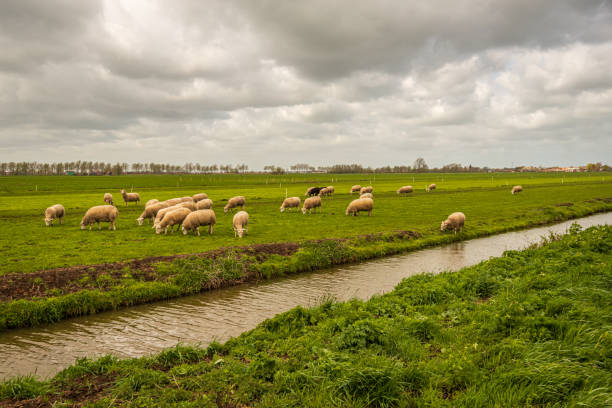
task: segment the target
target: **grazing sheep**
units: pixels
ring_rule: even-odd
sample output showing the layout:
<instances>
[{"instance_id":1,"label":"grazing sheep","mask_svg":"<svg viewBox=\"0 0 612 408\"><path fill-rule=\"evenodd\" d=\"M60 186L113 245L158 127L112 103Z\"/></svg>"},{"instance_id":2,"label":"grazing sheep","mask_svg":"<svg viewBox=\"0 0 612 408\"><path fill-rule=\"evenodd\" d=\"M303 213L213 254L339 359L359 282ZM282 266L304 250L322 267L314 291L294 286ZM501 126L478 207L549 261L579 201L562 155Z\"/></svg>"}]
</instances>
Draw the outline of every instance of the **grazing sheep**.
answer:
<instances>
[{"instance_id":1,"label":"grazing sheep","mask_svg":"<svg viewBox=\"0 0 612 408\"><path fill-rule=\"evenodd\" d=\"M182 207L173 210L167 213L160 222L160 223L155 226L156 234L160 234L163 230L166 235L169 227L171 233L173 232L172 227L177 224L177 231L185 219L192 211L188 208Z\"/></svg>"},{"instance_id":2,"label":"grazing sheep","mask_svg":"<svg viewBox=\"0 0 612 408\"><path fill-rule=\"evenodd\" d=\"M352 194L354 192L360 192L360 191L362 187L359 185L354 185L351 187L350 194Z\"/></svg>"},{"instance_id":3,"label":"grazing sheep","mask_svg":"<svg viewBox=\"0 0 612 408\"><path fill-rule=\"evenodd\" d=\"M356 217L360 211L367 211L370 217L372 212L374 203L373 204L373 199L369 198L361 198L352 201L347 208L345 213L347 216L352 214Z\"/></svg>"},{"instance_id":4,"label":"grazing sheep","mask_svg":"<svg viewBox=\"0 0 612 408\"><path fill-rule=\"evenodd\" d=\"M194 202L196 201L192 198L194 197L186 196L184 197L179 198L180 202Z\"/></svg>"},{"instance_id":5,"label":"grazing sheep","mask_svg":"<svg viewBox=\"0 0 612 408\"><path fill-rule=\"evenodd\" d=\"M451 227L456 235L457 229L463 230L463 228L465 221L465 215L461 212L455 212L449 215L447 219L441 223L440 231L445 231Z\"/></svg>"},{"instance_id":6,"label":"grazing sheep","mask_svg":"<svg viewBox=\"0 0 612 408\"><path fill-rule=\"evenodd\" d=\"M240 211L234 215L233 220L233 228L235 233L235 237L237 236L242 239L244 233L245 234L248 235L248 224L249 216L246 211Z\"/></svg>"},{"instance_id":7,"label":"grazing sheep","mask_svg":"<svg viewBox=\"0 0 612 408\"><path fill-rule=\"evenodd\" d=\"M183 202L181 198L174 198L163 201L169 205L169 206L173 206L182 202Z\"/></svg>"},{"instance_id":8,"label":"grazing sheep","mask_svg":"<svg viewBox=\"0 0 612 408\"><path fill-rule=\"evenodd\" d=\"M523 191L523 189L521 185L517 185L512 188L511 194L515 195L513 194L519 193Z\"/></svg>"},{"instance_id":9,"label":"grazing sheep","mask_svg":"<svg viewBox=\"0 0 612 408\"><path fill-rule=\"evenodd\" d=\"M205 193L200 193L198 194L194 194L192 198L194 202L197 202L208 198L208 195Z\"/></svg>"},{"instance_id":10,"label":"grazing sheep","mask_svg":"<svg viewBox=\"0 0 612 408\"><path fill-rule=\"evenodd\" d=\"M435 190L436 188L436 184L432 184L434 183L430 184L430 185L426 187L426 192L428 192L432 190Z\"/></svg>"},{"instance_id":11,"label":"grazing sheep","mask_svg":"<svg viewBox=\"0 0 612 408\"><path fill-rule=\"evenodd\" d=\"M366 187L362 187L360 190L360 195L364 194L365 193L372 193L373 189L373 187L372 186L368 186Z\"/></svg>"},{"instance_id":12,"label":"grazing sheep","mask_svg":"<svg viewBox=\"0 0 612 408\"><path fill-rule=\"evenodd\" d=\"M207 198L196 202L195 204L196 210L198 210L211 209L213 205L213 201L210 199Z\"/></svg>"},{"instance_id":13,"label":"grazing sheep","mask_svg":"<svg viewBox=\"0 0 612 408\"><path fill-rule=\"evenodd\" d=\"M397 194L403 194L412 193L413 191L413 187L411 186L402 186L397 190Z\"/></svg>"},{"instance_id":14,"label":"grazing sheep","mask_svg":"<svg viewBox=\"0 0 612 408\"><path fill-rule=\"evenodd\" d=\"M227 203L224 208L224 213L227 213L229 210L238 207L239 205L243 211L245 203L245 198L242 196L237 196L232 198L227 202Z\"/></svg>"},{"instance_id":15,"label":"grazing sheep","mask_svg":"<svg viewBox=\"0 0 612 408\"><path fill-rule=\"evenodd\" d=\"M334 186L328 186L326 187L329 193L329 195L333 195L335 193L335 189Z\"/></svg>"},{"instance_id":16,"label":"grazing sheep","mask_svg":"<svg viewBox=\"0 0 612 408\"><path fill-rule=\"evenodd\" d=\"M104 202L107 204L114 205L113 197L112 194L108 193L105 193L104 196Z\"/></svg>"},{"instance_id":17,"label":"grazing sheep","mask_svg":"<svg viewBox=\"0 0 612 408\"><path fill-rule=\"evenodd\" d=\"M150 220L154 220L160 210L170 207L166 202L159 202L155 203L145 206L145 208L141 215L137 219L139 226L142 226L145 219Z\"/></svg>"},{"instance_id":18,"label":"grazing sheep","mask_svg":"<svg viewBox=\"0 0 612 408\"><path fill-rule=\"evenodd\" d=\"M314 196L318 195L321 189L320 187L311 187L307 189L305 196Z\"/></svg>"},{"instance_id":19,"label":"grazing sheep","mask_svg":"<svg viewBox=\"0 0 612 408\"><path fill-rule=\"evenodd\" d=\"M147 207L153 204L159 203L159 200L157 199L151 199L146 202L145 207Z\"/></svg>"},{"instance_id":20,"label":"grazing sheep","mask_svg":"<svg viewBox=\"0 0 612 408\"><path fill-rule=\"evenodd\" d=\"M52 226L52 223L55 218L59 218L59 223L62 224L62 221L65 214L65 211L64 207L60 204L56 204L47 208L45 211L45 222L46 226Z\"/></svg>"},{"instance_id":21,"label":"grazing sheep","mask_svg":"<svg viewBox=\"0 0 612 408\"><path fill-rule=\"evenodd\" d=\"M315 212L317 207L318 207L320 212L321 210L321 198L318 196L313 196L315 197L310 197L305 200L302 208L302 212L305 216L307 210L310 214L314 208Z\"/></svg>"},{"instance_id":22,"label":"grazing sheep","mask_svg":"<svg viewBox=\"0 0 612 408\"><path fill-rule=\"evenodd\" d=\"M121 193L125 202L126 207L127 206L129 202L135 202L136 205L140 203L140 197L138 193L128 193L124 190L121 190Z\"/></svg>"},{"instance_id":23,"label":"grazing sheep","mask_svg":"<svg viewBox=\"0 0 612 408\"><path fill-rule=\"evenodd\" d=\"M204 209L192 212L187 215L182 223L182 230L184 235L187 235L190 231L194 230L199 237L200 235L199 227L205 225L209 226L208 230L209 234L213 234L214 226L216 222L216 216L213 210L209 209Z\"/></svg>"},{"instance_id":24,"label":"grazing sheep","mask_svg":"<svg viewBox=\"0 0 612 408\"><path fill-rule=\"evenodd\" d=\"M289 197L284 200L280 208L280 212L284 212L286 209L290 208L294 208L298 209L301 203L301 199L298 197Z\"/></svg>"},{"instance_id":25,"label":"grazing sheep","mask_svg":"<svg viewBox=\"0 0 612 408\"><path fill-rule=\"evenodd\" d=\"M92 224L97 223L100 230L101 229L100 222L109 222L109 229L116 230L116 224L115 222L118 216L118 211L115 206L107 205L101 205L92 207L87 211L81 221L80 226L81 230L85 230L88 225L90 231L92 228Z\"/></svg>"},{"instance_id":26,"label":"grazing sheep","mask_svg":"<svg viewBox=\"0 0 612 408\"><path fill-rule=\"evenodd\" d=\"M374 198L372 194L370 193L365 193L360 195L360 198L368 198L372 199Z\"/></svg>"},{"instance_id":27,"label":"grazing sheep","mask_svg":"<svg viewBox=\"0 0 612 408\"><path fill-rule=\"evenodd\" d=\"M318 194L318 196L322 197L331 195L327 187L323 188L321 188Z\"/></svg>"},{"instance_id":28,"label":"grazing sheep","mask_svg":"<svg viewBox=\"0 0 612 408\"><path fill-rule=\"evenodd\" d=\"M166 214L171 211L181 208L187 208L191 211L196 211L196 205L192 202L182 202L171 206L160 209L154 219L153 228L158 224L159 224Z\"/></svg>"}]
</instances>

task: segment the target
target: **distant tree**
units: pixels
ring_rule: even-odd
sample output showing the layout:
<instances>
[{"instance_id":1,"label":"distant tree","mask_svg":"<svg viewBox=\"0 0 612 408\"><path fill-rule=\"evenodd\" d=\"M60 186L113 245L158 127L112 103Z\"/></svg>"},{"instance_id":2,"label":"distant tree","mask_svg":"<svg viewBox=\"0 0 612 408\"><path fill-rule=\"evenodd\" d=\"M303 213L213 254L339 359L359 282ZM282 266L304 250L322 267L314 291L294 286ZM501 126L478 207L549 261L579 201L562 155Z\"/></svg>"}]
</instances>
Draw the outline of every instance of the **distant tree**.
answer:
<instances>
[{"instance_id":1,"label":"distant tree","mask_svg":"<svg viewBox=\"0 0 612 408\"><path fill-rule=\"evenodd\" d=\"M418 172L423 172L427 170L429 168L425 161L422 157L420 157L416 159L413 165L414 170Z\"/></svg>"}]
</instances>

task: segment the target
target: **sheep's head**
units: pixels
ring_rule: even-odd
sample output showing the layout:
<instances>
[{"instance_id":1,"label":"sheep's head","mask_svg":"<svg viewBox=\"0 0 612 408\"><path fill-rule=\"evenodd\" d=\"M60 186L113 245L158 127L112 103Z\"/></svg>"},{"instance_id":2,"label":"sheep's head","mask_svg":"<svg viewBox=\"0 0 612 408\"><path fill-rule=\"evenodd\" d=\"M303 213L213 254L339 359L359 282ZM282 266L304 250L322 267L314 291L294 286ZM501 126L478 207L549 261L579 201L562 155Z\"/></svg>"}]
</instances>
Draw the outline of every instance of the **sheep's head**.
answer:
<instances>
[{"instance_id":1,"label":"sheep's head","mask_svg":"<svg viewBox=\"0 0 612 408\"><path fill-rule=\"evenodd\" d=\"M52 224L52 219L48 217L45 217L45 222L46 226L51 226Z\"/></svg>"},{"instance_id":2,"label":"sheep's head","mask_svg":"<svg viewBox=\"0 0 612 408\"><path fill-rule=\"evenodd\" d=\"M126 194L126 192L123 188L120 193L123 195L124 194Z\"/></svg>"},{"instance_id":3,"label":"sheep's head","mask_svg":"<svg viewBox=\"0 0 612 408\"><path fill-rule=\"evenodd\" d=\"M86 226L84 222L82 220L80 224L80 229L83 230L87 229L86 228Z\"/></svg>"},{"instance_id":4,"label":"sheep's head","mask_svg":"<svg viewBox=\"0 0 612 408\"><path fill-rule=\"evenodd\" d=\"M285 207L283 205L282 207L281 205L280 210L281 213L285 211Z\"/></svg>"},{"instance_id":5,"label":"sheep's head","mask_svg":"<svg viewBox=\"0 0 612 408\"><path fill-rule=\"evenodd\" d=\"M227 213L229 211L229 207L225 206L224 209L224 213Z\"/></svg>"},{"instance_id":6,"label":"sheep's head","mask_svg":"<svg viewBox=\"0 0 612 408\"><path fill-rule=\"evenodd\" d=\"M244 229L245 228L239 227L237 228L235 228L239 238L242 238L243 237Z\"/></svg>"},{"instance_id":7,"label":"sheep's head","mask_svg":"<svg viewBox=\"0 0 612 408\"><path fill-rule=\"evenodd\" d=\"M302 213L305 215L307 210L306 209L304 206L302 209Z\"/></svg>"},{"instance_id":8,"label":"sheep's head","mask_svg":"<svg viewBox=\"0 0 612 408\"><path fill-rule=\"evenodd\" d=\"M451 223L447 220L446 220L442 222L441 225L440 231L445 231L448 227L450 224Z\"/></svg>"},{"instance_id":9,"label":"sheep's head","mask_svg":"<svg viewBox=\"0 0 612 408\"><path fill-rule=\"evenodd\" d=\"M184 227L186 226L182 226L182 231L184 235L187 235L188 234L188 230Z\"/></svg>"},{"instance_id":10,"label":"sheep's head","mask_svg":"<svg viewBox=\"0 0 612 408\"><path fill-rule=\"evenodd\" d=\"M139 226L142 226L144 221L144 218L139 218L135 219L137 220Z\"/></svg>"},{"instance_id":11,"label":"sheep's head","mask_svg":"<svg viewBox=\"0 0 612 408\"><path fill-rule=\"evenodd\" d=\"M161 234L163 228L161 226L157 225L158 226L154 226L156 234L159 234L157 235Z\"/></svg>"}]
</instances>

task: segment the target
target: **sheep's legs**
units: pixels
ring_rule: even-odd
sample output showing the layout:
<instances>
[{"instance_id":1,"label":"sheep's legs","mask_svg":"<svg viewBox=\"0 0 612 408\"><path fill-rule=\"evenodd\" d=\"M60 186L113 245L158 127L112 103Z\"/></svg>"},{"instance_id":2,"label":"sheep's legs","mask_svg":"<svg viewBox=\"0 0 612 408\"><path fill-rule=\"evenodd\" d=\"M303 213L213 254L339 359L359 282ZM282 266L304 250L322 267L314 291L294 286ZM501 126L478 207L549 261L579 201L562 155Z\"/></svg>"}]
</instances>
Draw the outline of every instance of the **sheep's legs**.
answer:
<instances>
[{"instance_id":1,"label":"sheep's legs","mask_svg":"<svg viewBox=\"0 0 612 408\"><path fill-rule=\"evenodd\" d=\"M196 230L197 236L200 236L199 226L198 228L197 226Z\"/></svg>"},{"instance_id":2,"label":"sheep's legs","mask_svg":"<svg viewBox=\"0 0 612 408\"><path fill-rule=\"evenodd\" d=\"M63 217L60 217L59 220L60 226L62 223Z\"/></svg>"},{"instance_id":3,"label":"sheep's legs","mask_svg":"<svg viewBox=\"0 0 612 408\"><path fill-rule=\"evenodd\" d=\"M97 222L99 230L101 230L101 225L99 221Z\"/></svg>"}]
</instances>

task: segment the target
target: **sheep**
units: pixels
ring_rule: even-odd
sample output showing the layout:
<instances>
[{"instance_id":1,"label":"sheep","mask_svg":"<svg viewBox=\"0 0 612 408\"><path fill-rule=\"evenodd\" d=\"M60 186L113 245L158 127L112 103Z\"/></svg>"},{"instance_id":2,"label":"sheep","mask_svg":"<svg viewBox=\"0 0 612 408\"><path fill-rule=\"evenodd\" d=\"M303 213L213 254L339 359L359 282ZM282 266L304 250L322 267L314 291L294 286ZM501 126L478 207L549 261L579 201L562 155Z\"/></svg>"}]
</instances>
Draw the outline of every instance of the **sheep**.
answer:
<instances>
[{"instance_id":1,"label":"sheep","mask_svg":"<svg viewBox=\"0 0 612 408\"><path fill-rule=\"evenodd\" d=\"M315 212L317 207L321 210L321 198L318 196L313 196L315 197L310 197L305 200L302 208L302 212L305 216L307 210L310 214L314 208Z\"/></svg>"},{"instance_id":2,"label":"sheep","mask_svg":"<svg viewBox=\"0 0 612 408\"><path fill-rule=\"evenodd\" d=\"M513 187L511 193L511 194L515 195L513 194L519 193L523 191L523 189L521 185L517 185Z\"/></svg>"},{"instance_id":3,"label":"sheep","mask_svg":"<svg viewBox=\"0 0 612 408\"><path fill-rule=\"evenodd\" d=\"M60 204L56 204L49 207L45 210L45 222L46 226L52 226L52 223L55 218L58 218L61 226L65 212L65 208Z\"/></svg>"},{"instance_id":4,"label":"sheep","mask_svg":"<svg viewBox=\"0 0 612 408\"><path fill-rule=\"evenodd\" d=\"M172 227L177 224L177 231L185 219L192 211L189 208L181 207L171 211L167 213L159 223L155 226L156 234L160 234L163 230L165 235L170 227L170 232L173 233Z\"/></svg>"},{"instance_id":5,"label":"sheep","mask_svg":"<svg viewBox=\"0 0 612 408\"><path fill-rule=\"evenodd\" d=\"M411 186L402 186L397 190L397 194L403 194L412 193L413 191L413 187Z\"/></svg>"},{"instance_id":6,"label":"sheep","mask_svg":"<svg viewBox=\"0 0 612 408\"><path fill-rule=\"evenodd\" d=\"M294 208L298 209L301 203L301 199L298 197L289 197L284 200L280 208L281 213L285 211L286 209L290 208Z\"/></svg>"},{"instance_id":7,"label":"sheep","mask_svg":"<svg viewBox=\"0 0 612 408\"><path fill-rule=\"evenodd\" d=\"M112 194L108 193L105 193L104 196L104 202L107 204L114 205L113 197Z\"/></svg>"},{"instance_id":8,"label":"sheep","mask_svg":"<svg viewBox=\"0 0 612 408\"><path fill-rule=\"evenodd\" d=\"M328 186L326 187L329 193L329 195L333 195L335 193L335 189L334 186Z\"/></svg>"},{"instance_id":9,"label":"sheep","mask_svg":"<svg viewBox=\"0 0 612 408\"><path fill-rule=\"evenodd\" d=\"M213 203L214 202L210 199L207 198L196 202L195 205L196 210L212 209Z\"/></svg>"},{"instance_id":10,"label":"sheep","mask_svg":"<svg viewBox=\"0 0 612 408\"><path fill-rule=\"evenodd\" d=\"M88 209L81 221L80 226L81 230L85 230L88 225L90 231L92 228L92 224L97 223L100 230L101 229L100 222L109 222L109 230L116 230L116 224L115 222L118 216L118 211L115 206L107 205L103 205L99 206L95 206Z\"/></svg>"},{"instance_id":11,"label":"sheep","mask_svg":"<svg viewBox=\"0 0 612 408\"><path fill-rule=\"evenodd\" d=\"M242 196L237 196L232 198L227 202L227 203L224 208L224 213L227 213L229 210L238 207L239 205L243 211L245 203L245 198Z\"/></svg>"},{"instance_id":12,"label":"sheep","mask_svg":"<svg viewBox=\"0 0 612 408\"><path fill-rule=\"evenodd\" d=\"M371 216L374 204L373 199L369 198L361 198L352 201L347 208L345 213L347 216L352 214L357 217L359 211L367 211L369 216Z\"/></svg>"},{"instance_id":13,"label":"sheep","mask_svg":"<svg viewBox=\"0 0 612 408\"><path fill-rule=\"evenodd\" d=\"M428 186L427 186L425 190L427 191L425 192L428 192L432 190L435 190L436 188L436 184L433 184L433 183Z\"/></svg>"},{"instance_id":14,"label":"sheep","mask_svg":"<svg viewBox=\"0 0 612 408\"><path fill-rule=\"evenodd\" d=\"M354 192L360 192L360 191L362 187L359 185L354 185L351 187L350 194L352 194Z\"/></svg>"},{"instance_id":15,"label":"sheep","mask_svg":"<svg viewBox=\"0 0 612 408\"><path fill-rule=\"evenodd\" d=\"M360 198L367 198L372 199L374 198L372 194L370 193L365 193L360 195Z\"/></svg>"},{"instance_id":16,"label":"sheep","mask_svg":"<svg viewBox=\"0 0 612 408\"><path fill-rule=\"evenodd\" d=\"M183 202L164 208L160 209L155 217L153 225L154 229L158 223L159 224L166 214L171 211L181 208L187 208L192 211L196 211L196 205L192 202Z\"/></svg>"},{"instance_id":17,"label":"sheep","mask_svg":"<svg viewBox=\"0 0 612 408\"><path fill-rule=\"evenodd\" d=\"M182 197L178 198L180 201L181 202L194 202L196 201L192 198L194 197L187 196Z\"/></svg>"},{"instance_id":18,"label":"sheep","mask_svg":"<svg viewBox=\"0 0 612 408\"><path fill-rule=\"evenodd\" d=\"M145 219L149 220L154 220L159 211L165 208L171 207L165 202L159 202L146 206L141 215L136 219L139 225L142 226Z\"/></svg>"},{"instance_id":19,"label":"sheep","mask_svg":"<svg viewBox=\"0 0 612 408\"><path fill-rule=\"evenodd\" d=\"M321 188L318 194L318 196L322 197L331 195L327 187L323 188Z\"/></svg>"},{"instance_id":20,"label":"sheep","mask_svg":"<svg viewBox=\"0 0 612 408\"><path fill-rule=\"evenodd\" d=\"M151 199L146 202L145 207L147 207L153 204L159 203L159 200L157 199Z\"/></svg>"},{"instance_id":21,"label":"sheep","mask_svg":"<svg viewBox=\"0 0 612 408\"><path fill-rule=\"evenodd\" d=\"M216 215L212 209L203 209L192 212L187 215L182 223L182 230L184 235L186 235L192 230L196 231L197 236L201 236L200 235L199 227L205 225L209 226L208 230L209 234L213 234L214 226L216 222Z\"/></svg>"},{"instance_id":22,"label":"sheep","mask_svg":"<svg viewBox=\"0 0 612 408\"><path fill-rule=\"evenodd\" d=\"M314 196L318 195L321 189L320 187L311 187L307 189L305 196L311 197L309 196Z\"/></svg>"},{"instance_id":23,"label":"sheep","mask_svg":"<svg viewBox=\"0 0 612 408\"><path fill-rule=\"evenodd\" d=\"M365 193L372 193L373 189L373 187L372 186L368 186L366 187L362 187L360 190L360 195L364 194Z\"/></svg>"},{"instance_id":24,"label":"sheep","mask_svg":"<svg viewBox=\"0 0 612 408\"><path fill-rule=\"evenodd\" d=\"M208 195L205 193L201 193L197 194L194 194L192 198L194 202L197 202L208 198Z\"/></svg>"},{"instance_id":25,"label":"sheep","mask_svg":"<svg viewBox=\"0 0 612 408\"><path fill-rule=\"evenodd\" d=\"M246 211L240 211L234 215L233 220L233 228L235 233L235 237L237 236L242 239L244 233L245 234L248 235L248 224L249 216Z\"/></svg>"},{"instance_id":26,"label":"sheep","mask_svg":"<svg viewBox=\"0 0 612 408\"><path fill-rule=\"evenodd\" d=\"M136 205L140 203L140 197L138 193L128 193L124 190L121 190L121 195L122 195L125 202L125 204L127 207L129 202L135 202Z\"/></svg>"},{"instance_id":27,"label":"sheep","mask_svg":"<svg viewBox=\"0 0 612 408\"><path fill-rule=\"evenodd\" d=\"M463 230L463 228L465 221L465 215L461 212L455 212L449 215L447 219L441 223L440 231L444 231L452 227L455 235L457 233L457 229Z\"/></svg>"}]
</instances>

